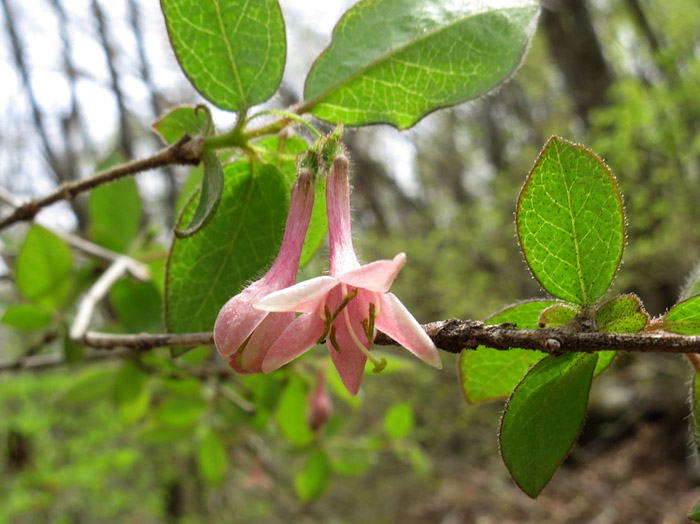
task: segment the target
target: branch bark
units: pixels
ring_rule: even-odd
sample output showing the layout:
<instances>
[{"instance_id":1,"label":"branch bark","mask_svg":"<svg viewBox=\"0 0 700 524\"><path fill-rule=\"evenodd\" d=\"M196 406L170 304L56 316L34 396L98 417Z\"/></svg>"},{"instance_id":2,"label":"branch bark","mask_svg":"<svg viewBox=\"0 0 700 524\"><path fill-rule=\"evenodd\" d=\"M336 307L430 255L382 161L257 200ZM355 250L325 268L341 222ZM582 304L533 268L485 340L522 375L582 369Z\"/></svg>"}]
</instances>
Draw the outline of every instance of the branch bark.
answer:
<instances>
[{"instance_id":1,"label":"branch bark","mask_svg":"<svg viewBox=\"0 0 700 524\"><path fill-rule=\"evenodd\" d=\"M64 183L53 192L43 197L34 199L19 206L7 217L0 220L0 230L16 222L32 220L41 209L62 200L72 200L76 195L117 179L145 171L169 165L182 164L197 165L200 161L200 157L203 147L203 140L185 135L175 143L146 158L132 161L99 173L89 178Z\"/></svg>"},{"instance_id":2,"label":"branch bark","mask_svg":"<svg viewBox=\"0 0 700 524\"><path fill-rule=\"evenodd\" d=\"M482 345L499 350L520 349L537 350L553 355L560 355L571 352L593 352L609 350L649 353L700 353L700 336L681 335L664 332L648 332L635 334L619 333L569 332L559 328L548 328L532 330L519 330L512 324L486 325L482 322L469 320L449 319L422 325L425 331L439 349L451 353L459 353L464 349L476 349ZM93 332L87 332L78 342L85 345L105 349L127 347L143 351L159 347L183 347L213 344L213 333L209 332L178 334L133 334L121 335ZM374 340L377 345L400 345L395 341L380 332Z\"/></svg>"}]
</instances>

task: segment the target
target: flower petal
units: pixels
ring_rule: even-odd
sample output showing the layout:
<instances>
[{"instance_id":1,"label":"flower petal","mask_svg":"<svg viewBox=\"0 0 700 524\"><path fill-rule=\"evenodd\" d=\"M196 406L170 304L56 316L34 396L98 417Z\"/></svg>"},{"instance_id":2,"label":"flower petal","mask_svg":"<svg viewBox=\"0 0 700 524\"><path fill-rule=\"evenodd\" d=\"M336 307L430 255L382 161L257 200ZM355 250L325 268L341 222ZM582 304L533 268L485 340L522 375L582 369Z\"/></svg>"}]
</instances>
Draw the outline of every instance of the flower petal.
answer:
<instances>
[{"instance_id":1,"label":"flower petal","mask_svg":"<svg viewBox=\"0 0 700 524\"><path fill-rule=\"evenodd\" d=\"M392 338L420 359L441 370L442 365L438 350L421 326L395 295L390 292L380 296L380 311L375 323L376 328Z\"/></svg>"},{"instance_id":2,"label":"flower petal","mask_svg":"<svg viewBox=\"0 0 700 524\"><path fill-rule=\"evenodd\" d=\"M339 276L338 280L348 285L381 293L386 293L406 261L406 254L400 253L392 260L380 260L364 265L357 269L345 273Z\"/></svg>"},{"instance_id":3,"label":"flower petal","mask_svg":"<svg viewBox=\"0 0 700 524\"><path fill-rule=\"evenodd\" d=\"M234 354L248 338L269 313L269 312L257 310L251 307L253 301L258 298L259 292L251 286L232 298L223 306L218 315L214 328L214 339L217 350L223 357L228 357Z\"/></svg>"},{"instance_id":4,"label":"flower petal","mask_svg":"<svg viewBox=\"0 0 700 524\"><path fill-rule=\"evenodd\" d=\"M295 319L282 333L277 340L268 351L266 356L262 364L262 372L269 373L277 369L301 355L315 345L318 338L322 335L324 328L324 324L319 315L315 314L303 314Z\"/></svg>"},{"instance_id":5,"label":"flower petal","mask_svg":"<svg viewBox=\"0 0 700 524\"><path fill-rule=\"evenodd\" d=\"M327 295L334 287L338 285L338 280L329 276L320 276L271 293L254 303L254 307L259 310L273 312L284 312L286 311L308 313L315 313L323 303Z\"/></svg>"},{"instance_id":6,"label":"flower petal","mask_svg":"<svg viewBox=\"0 0 700 524\"><path fill-rule=\"evenodd\" d=\"M279 337L284 330L294 321L296 315L292 312L285 312L283 313L269 313L252 334L240 356L240 366L244 369L253 372L261 372L262 363L270 348Z\"/></svg>"},{"instance_id":7,"label":"flower petal","mask_svg":"<svg viewBox=\"0 0 700 524\"><path fill-rule=\"evenodd\" d=\"M364 371L367 358L355 344L343 319L339 319L334 322L336 329L336 340L340 349L340 353L331 345L330 340L327 340L328 349L331 357L341 379L346 388L351 395L356 395L359 390Z\"/></svg>"}]
</instances>

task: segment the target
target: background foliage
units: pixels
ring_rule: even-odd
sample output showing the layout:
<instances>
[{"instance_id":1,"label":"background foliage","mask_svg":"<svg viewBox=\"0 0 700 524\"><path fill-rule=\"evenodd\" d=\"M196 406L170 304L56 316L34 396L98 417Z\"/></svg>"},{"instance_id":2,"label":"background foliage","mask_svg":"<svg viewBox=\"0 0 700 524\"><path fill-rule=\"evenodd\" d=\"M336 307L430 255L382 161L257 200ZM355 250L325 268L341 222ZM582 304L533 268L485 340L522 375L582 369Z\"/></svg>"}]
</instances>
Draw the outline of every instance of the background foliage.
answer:
<instances>
[{"instance_id":1,"label":"background foliage","mask_svg":"<svg viewBox=\"0 0 700 524\"><path fill-rule=\"evenodd\" d=\"M446 357L446 370L438 374L391 354L391 367L377 379L368 374L360 398L348 398L333 369L324 369L335 412L319 437L305 425L306 396L314 386L318 362L310 357L272 376L231 377L206 347L172 361L166 351L85 360L66 336L78 298L106 268L103 263L70 251L62 240L40 226L3 231L0 238L6 276L0 283L0 353L7 363L26 354L63 354L75 364L69 368L5 372L0 377L0 438L4 443L1 521L201 522L278 521L281 514L302 521L410 522L435 521L450 515L467 522L592 520L606 512L613 521L658 522L662 516L679 521L698 496L696 472L686 466L684 388L688 370L677 359L621 357L597 382L579 447L536 502L514 489L498 460L493 433L501 403L472 407L456 402L457 363ZM586 144L611 166L625 195L628 242L614 292L637 292L653 316L676 303L680 288L698 258L698 208L700 85L697 34L700 9L693 0L584 2L561 0L543 12L535 41L517 77L494 94L451 110L436 112L404 134L384 127L345 132L354 165L354 202L359 251L368 261L406 251L409 260L396 283L396 292L422 322L449 317L486 318L506 303L543 294L526 269L514 238L513 217L516 196L546 137L556 133ZM149 126L169 105L200 101L169 54L164 23L156 8L130 0L115 3L87 2L84 9L56 0L28 4L3 0L2 76L8 78L0 137L0 185L23 197L42 193L58 182L90 174L99 165L145 154L157 145ZM101 188L86 199L41 216L51 225L77 229L96 242L148 262L155 278L146 284L129 277L116 283L100 316L101 329L119 332L162 331L165 264L174 207L183 208L199 173L167 170ZM299 79L326 42L334 19L317 35L319 25L282 2L290 42L288 71L273 107L285 107L301 98ZM128 210L132 220L113 223L111 209ZM324 267L313 258L305 270L314 275ZM262 101L270 92L262 85L251 101ZM594 478L573 474L582 463ZM620 487L619 471L636 480ZM280 198L289 181L279 175ZM183 250L195 238L178 240ZM44 85L62 85L52 94Z\"/></svg>"}]
</instances>

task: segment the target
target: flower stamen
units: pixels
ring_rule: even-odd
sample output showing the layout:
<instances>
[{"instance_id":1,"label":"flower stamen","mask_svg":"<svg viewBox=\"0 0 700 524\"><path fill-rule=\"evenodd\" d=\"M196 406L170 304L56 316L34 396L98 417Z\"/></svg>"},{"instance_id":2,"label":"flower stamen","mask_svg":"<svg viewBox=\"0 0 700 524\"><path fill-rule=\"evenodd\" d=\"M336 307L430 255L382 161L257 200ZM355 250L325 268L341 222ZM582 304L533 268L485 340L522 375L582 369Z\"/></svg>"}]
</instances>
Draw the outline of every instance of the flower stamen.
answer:
<instances>
[{"instance_id":1,"label":"flower stamen","mask_svg":"<svg viewBox=\"0 0 700 524\"><path fill-rule=\"evenodd\" d=\"M351 338L356 345L360 350L375 366L373 370L374 373L379 373L386 367L387 363L386 358L379 359L371 353L369 349L362 344L354 330L351 323L348 311L346 309L342 312ZM341 283L344 294L347 292L347 284ZM372 325L373 328L373 321L371 321ZM356 287L355 291L357 291Z\"/></svg>"}]
</instances>

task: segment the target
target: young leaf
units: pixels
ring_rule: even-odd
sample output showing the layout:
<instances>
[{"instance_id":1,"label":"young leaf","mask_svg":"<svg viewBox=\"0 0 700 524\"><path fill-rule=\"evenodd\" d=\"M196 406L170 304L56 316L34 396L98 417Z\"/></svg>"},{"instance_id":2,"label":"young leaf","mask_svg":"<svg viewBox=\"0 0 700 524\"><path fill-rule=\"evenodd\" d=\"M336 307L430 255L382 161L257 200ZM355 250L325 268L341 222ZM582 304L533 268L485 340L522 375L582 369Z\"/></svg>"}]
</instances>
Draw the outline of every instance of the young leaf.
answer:
<instances>
[{"instance_id":1,"label":"young leaf","mask_svg":"<svg viewBox=\"0 0 700 524\"><path fill-rule=\"evenodd\" d=\"M15 281L19 290L24 297L35 300L50 308L58 308L66 298L71 289L72 254L68 245L61 239L51 232L38 225L32 225L28 232L18 255L15 267Z\"/></svg>"},{"instance_id":2,"label":"young leaf","mask_svg":"<svg viewBox=\"0 0 700 524\"><path fill-rule=\"evenodd\" d=\"M603 295L610 285L619 266L624 245L624 216L622 198L615 178L601 159L584 147L555 136L550 139L540 154L521 191L517 205L517 231L523 253L532 272L542 286L551 294L566 301L581 305L590 305Z\"/></svg>"},{"instance_id":3,"label":"young leaf","mask_svg":"<svg viewBox=\"0 0 700 524\"><path fill-rule=\"evenodd\" d=\"M316 450L310 456L305 466L294 478L294 486L298 496L303 501L308 501L317 498L322 493L329 483L331 476L331 468L330 463L325 453L321 450Z\"/></svg>"},{"instance_id":4,"label":"young leaf","mask_svg":"<svg viewBox=\"0 0 700 524\"><path fill-rule=\"evenodd\" d=\"M399 0L370 0L357 4L347 11L334 30L331 44L316 60L306 80L305 97L315 116L334 123L342 121L345 125L363 125L373 123L390 123L401 129L410 127L427 114L438 108L463 102L483 94L507 79L519 65L534 31L539 10L537 2L529 0L458 2Z\"/></svg>"},{"instance_id":5,"label":"young leaf","mask_svg":"<svg viewBox=\"0 0 700 524\"><path fill-rule=\"evenodd\" d=\"M596 321L601 332L614 333L636 333L642 331L646 326L649 320L649 316L644 309L640 299L634 294L618 295L600 306L596 312Z\"/></svg>"},{"instance_id":6,"label":"young leaf","mask_svg":"<svg viewBox=\"0 0 700 524\"><path fill-rule=\"evenodd\" d=\"M52 319L51 312L45 308L39 305L27 303L17 303L9 306L2 317L2 322L17 329L28 330L35 330L44 328L48 326Z\"/></svg>"},{"instance_id":7,"label":"young leaf","mask_svg":"<svg viewBox=\"0 0 700 524\"><path fill-rule=\"evenodd\" d=\"M193 235L205 226L212 218L220 202L222 194L224 181L223 168L216 154L210 151L205 151L202 156L203 170L203 175L201 187L199 193L199 199L188 225L183 229L175 228L174 233L179 238L185 238Z\"/></svg>"},{"instance_id":8,"label":"young leaf","mask_svg":"<svg viewBox=\"0 0 700 524\"><path fill-rule=\"evenodd\" d=\"M228 457L224 446L219 436L213 430L207 430L203 438L201 439L198 454L198 464L201 474L208 483L214 486L220 485L224 480L228 466Z\"/></svg>"},{"instance_id":9,"label":"young leaf","mask_svg":"<svg viewBox=\"0 0 700 524\"><path fill-rule=\"evenodd\" d=\"M194 106L179 106L171 110L153 123L152 127L158 134L162 138L165 143L170 144L174 143L186 134L193 137L201 133L206 130L207 126L212 126L210 114L205 110L199 110Z\"/></svg>"},{"instance_id":10,"label":"young leaf","mask_svg":"<svg viewBox=\"0 0 700 524\"><path fill-rule=\"evenodd\" d=\"M507 398L522 379L526 372L546 354L537 351L514 349L502 351L480 345L475 351L466 350L461 352L458 366L462 391L468 403L474 404L490 400ZM540 312L556 302L549 300L535 300L516 304L505 309L489 318L486 322L491 325L508 322L516 324L518 329L537 329Z\"/></svg>"},{"instance_id":11,"label":"young leaf","mask_svg":"<svg viewBox=\"0 0 700 524\"><path fill-rule=\"evenodd\" d=\"M576 314L576 310L569 306L564 304L554 304L543 311L540 315L538 321L539 326L544 328L545 327L552 328L564 325L574 320Z\"/></svg>"},{"instance_id":12,"label":"young leaf","mask_svg":"<svg viewBox=\"0 0 700 524\"><path fill-rule=\"evenodd\" d=\"M166 276L166 324L169 332L211 331L218 312L225 302L261 273L262 269L274 259L281 242L288 205L288 194L282 173L276 168L267 164L259 165L254 176L247 162L237 162L224 167L226 184L218 210L206 228L190 238L174 238L168 261ZM192 203L181 216L181 223L188 222L193 212Z\"/></svg>"},{"instance_id":13,"label":"young leaf","mask_svg":"<svg viewBox=\"0 0 700 524\"><path fill-rule=\"evenodd\" d=\"M241 0L214 0L203 2L199 0L161 0L161 7L164 14L171 44L183 70L194 87L207 99L222 109L237 111L263 102L273 95L281 81L286 55L286 45L284 21L277 0L257 0L253 2Z\"/></svg>"},{"instance_id":14,"label":"young leaf","mask_svg":"<svg viewBox=\"0 0 700 524\"><path fill-rule=\"evenodd\" d=\"M502 457L512 477L521 489L529 496L535 498L548 482L558 467L568 454L576 440L583 425L590 386L597 360L597 354L570 353L560 357L548 356L532 368L515 390L507 403L500 430L500 446Z\"/></svg>"},{"instance_id":15,"label":"young leaf","mask_svg":"<svg viewBox=\"0 0 700 524\"><path fill-rule=\"evenodd\" d=\"M675 305L665 316L662 323L662 328L667 331L687 335L696 335L700 334L700 295L696 295Z\"/></svg>"},{"instance_id":16,"label":"young leaf","mask_svg":"<svg viewBox=\"0 0 700 524\"><path fill-rule=\"evenodd\" d=\"M97 187L91 191L88 200L88 209L90 217L90 234L93 241L103 246L118 252L126 252L132 240L139 231L141 216L141 202L136 182L133 177L126 177L111 183Z\"/></svg>"}]
</instances>

